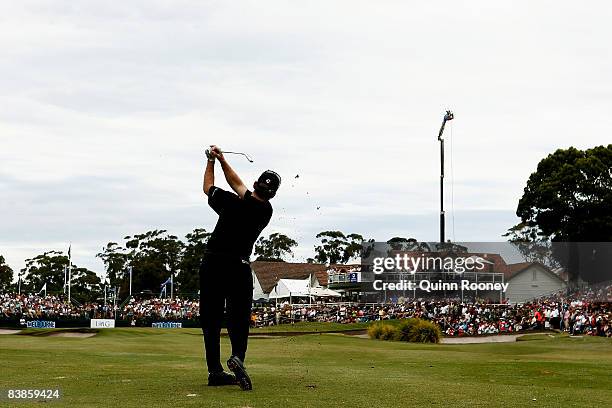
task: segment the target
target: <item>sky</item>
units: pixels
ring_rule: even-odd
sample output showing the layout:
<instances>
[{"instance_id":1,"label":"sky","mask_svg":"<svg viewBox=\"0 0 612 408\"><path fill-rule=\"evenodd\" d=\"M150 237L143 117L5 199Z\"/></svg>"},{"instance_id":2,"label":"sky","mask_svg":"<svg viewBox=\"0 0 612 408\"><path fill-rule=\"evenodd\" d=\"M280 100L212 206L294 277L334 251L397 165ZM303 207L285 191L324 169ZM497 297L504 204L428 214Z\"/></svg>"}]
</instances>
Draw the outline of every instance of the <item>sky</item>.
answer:
<instances>
[{"instance_id":1,"label":"sky","mask_svg":"<svg viewBox=\"0 0 612 408\"><path fill-rule=\"evenodd\" d=\"M196 227L212 231L216 219L201 191L205 147L211 144L251 154L254 164L239 157L227 157L248 186L266 168L279 172L284 180L274 203L274 216L264 235L279 231L297 240L294 262L312 256L317 232L337 230L383 241L396 235L434 242L438 237L439 197L439 145L436 137L445 109L453 109L455 118L446 129L446 179L447 237L459 241L501 241L506 230L518 221L515 210L526 181L541 159L561 147L587 148L611 142L612 54L610 49L612 5L603 1L589 2L588 7L568 1L439 1L435 2L363 1L152 1L100 2L55 0L10 2L4 5L0 25L0 252L16 272L24 267L24 260L48 250L66 251L71 242L74 263L103 274L103 264L94 256L108 241L121 242L124 236L160 228L182 237ZM218 170L219 186L226 187Z\"/></svg>"}]
</instances>

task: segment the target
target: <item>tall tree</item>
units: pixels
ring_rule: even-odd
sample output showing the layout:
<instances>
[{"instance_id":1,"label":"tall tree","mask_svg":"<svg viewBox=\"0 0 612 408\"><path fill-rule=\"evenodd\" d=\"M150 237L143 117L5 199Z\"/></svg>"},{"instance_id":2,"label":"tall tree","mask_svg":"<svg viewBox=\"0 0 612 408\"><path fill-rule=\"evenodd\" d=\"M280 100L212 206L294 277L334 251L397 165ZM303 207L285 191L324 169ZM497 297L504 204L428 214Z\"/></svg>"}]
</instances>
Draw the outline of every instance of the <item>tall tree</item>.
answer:
<instances>
[{"instance_id":1,"label":"tall tree","mask_svg":"<svg viewBox=\"0 0 612 408\"><path fill-rule=\"evenodd\" d=\"M153 230L145 233L126 237L126 242L125 246L128 251L128 261L133 270L133 293L137 293L144 290L159 291L161 285L171 275L175 276L179 270L180 260L184 245L176 236L168 234L166 230ZM128 284L127 279L124 279L122 285L122 292L126 293L128 289ZM179 289L178 282L174 289Z\"/></svg>"},{"instance_id":2,"label":"tall tree","mask_svg":"<svg viewBox=\"0 0 612 408\"><path fill-rule=\"evenodd\" d=\"M46 284L47 294L59 294L64 293L64 289L65 269L68 265L68 257L59 251L47 251L30 259L26 259L26 267L20 271L24 276L22 290L36 293ZM92 271L72 264L71 273L71 296L82 302L87 302L93 300L100 295L101 281L99 277Z\"/></svg>"},{"instance_id":3,"label":"tall tree","mask_svg":"<svg viewBox=\"0 0 612 408\"><path fill-rule=\"evenodd\" d=\"M538 241L567 242L571 244L553 247L553 253L558 247L562 253L554 256L567 269L571 283L576 282L582 260L592 258L592 267L583 269L589 269L591 274L602 277L597 265L604 264L602 256L609 257L607 252L594 254L594 249L576 243L583 242L612 242L612 144L607 146L599 146L584 151L571 147L567 149L560 149L540 161L535 172L531 174L518 205L516 213L521 218L521 222L509 230L510 241L517 243Z\"/></svg>"},{"instance_id":4,"label":"tall tree","mask_svg":"<svg viewBox=\"0 0 612 408\"><path fill-rule=\"evenodd\" d=\"M39 291L46 282L47 285L47 292L58 293L63 293L64 280L65 276L64 272L69 262L68 256L59 251L48 251L29 259L25 259L25 267L21 271L24 275L22 289L29 291Z\"/></svg>"},{"instance_id":5,"label":"tall tree","mask_svg":"<svg viewBox=\"0 0 612 408\"><path fill-rule=\"evenodd\" d=\"M111 286L120 285L120 283L123 279L126 272L128 260L128 254L126 249L113 242L109 242L103 249L102 251L95 256L102 259L106 270L106 278Z\"/></svg>"},{"instance_id":6,"label":"tall tree","mask_svg":"<svg viewBox=\"0 0 612 408\"><path fill-rule=\"evenodd\" d=\"M394 237L387 241L387 243L391 248L393 250L418 251L430 251L431 249L427 243L418 241L414 238Z\"/></svg>"},{"instance_id":7,"label":"tall tree","mask_svg":"<svg viewBox=\"0 0 612 408\"><path fill-rule=\"evenodd\" d=\"M0 291L8 291L11 287L13 276L13 271L11 267L7 264L4 257L0 254Z\"/></svg>"},{"instance_id":8,"label":"tall tree","mask_svg":"<svg viewBox=\"0 0 612 408\"><path fill-rule=\"evenodd\" d=\"M390 245L392 250L404 250L404 246L407 242L408 244L408 239L403 237L393 237L387 241L387 245L388 243Z\"/></svg>"},{"instance_id":9,"label":"tall tree","mask_svg":"<svg viewBox=\"0 0 612 408\"><path fill-rule=\"evenodd\" d=\"M550 240L546 237L538 234L536 229L527 227L524 223L521 222L508 230L503 236L508 238L508 241L514 245L527 262L538 262L552 269L559 268L561 265L557 259L555 259L553 252L553 246Z\"/></svg>"},{"instance_id":10,"label":"tall tree","mask_svg":"<svg viewBox=\"0 0 612 408\"><path fill-rule=\"evenodd\" d=\"M199 270L208 240L211 234L204 229L195 229L185 236L186 242L180 264L180 272L177 280L180 284L181 292L185 294L195 295L199 289Z\"/></svg>"},{"instance_id":11,"label":"tall tree","mask_svg":"<svg viewBox=\"0 0 612 408\"><path fill-rule=\"evenodd\" d=\"M271 233L268 238L260 237L255 245L255 255L257 256L257 260L276 261L283 261L288 256L293 256L292 248L298 245L296 241L283 234L277 233Z\"/></svg>"},{"instance_id":12,"label":"tall tree","mask_svg":"<svg viewBox=\"0 0 612 408\"><path fill-rule=\"evenodd\" d=\"M320 244L315 246L315 259L317 262L334 264L339 263L346 263L350 260L359 256L362 248L362 244L364 240L362 235L354 233L346 235L340 231L324 231L315 236L320 240Z\"/></svg>"},{"instance_id":13,"label":"tall tree","mask_svg":"<svg viewBox=\"0 0 612 408\"><path fill-rule=\"evenodd\" d=\"M600 146L583 151L572 147L568 149L560 149L546 157L538 164L536 172L532 173L528 180L516 212L529 235L547 237L555 241L596 242L612 241L612 144L605 146Z\"/></svg>"},{"instance_id":14,"label":"tall tree","mask_svg":"<svg viewBox=\"0 0 612 408\"><path fill-rule=\"evenodd\" d=\"M103 296L103 288L102 281L98 275L94 272L85 268L74 266L73 267L71 272L72 278L71 296L82 302L91 302Z\"/></svg>"}]
</instances>

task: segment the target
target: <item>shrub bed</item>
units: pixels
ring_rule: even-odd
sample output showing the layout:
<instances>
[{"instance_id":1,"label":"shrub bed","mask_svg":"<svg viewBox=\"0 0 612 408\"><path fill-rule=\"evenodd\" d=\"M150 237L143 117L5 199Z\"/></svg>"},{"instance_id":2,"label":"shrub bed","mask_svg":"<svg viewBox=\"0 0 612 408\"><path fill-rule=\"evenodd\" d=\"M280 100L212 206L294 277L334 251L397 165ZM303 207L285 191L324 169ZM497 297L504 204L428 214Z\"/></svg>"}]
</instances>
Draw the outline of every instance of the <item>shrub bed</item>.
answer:
<instances>
[{"instance_id":1,"label":"shrub bed","mask_svg":"<svg viewBox=\"0 0 612 408\"><path fill-rule=\"evenodd\" d=\"M403 319L397 324L392 324L380 321L371 324L368 330L369 337L373 339L399 341L421 343L439 343L442 336L442 332L438 325L429 321L417 318Z\"/></svg>"}]
</instances>

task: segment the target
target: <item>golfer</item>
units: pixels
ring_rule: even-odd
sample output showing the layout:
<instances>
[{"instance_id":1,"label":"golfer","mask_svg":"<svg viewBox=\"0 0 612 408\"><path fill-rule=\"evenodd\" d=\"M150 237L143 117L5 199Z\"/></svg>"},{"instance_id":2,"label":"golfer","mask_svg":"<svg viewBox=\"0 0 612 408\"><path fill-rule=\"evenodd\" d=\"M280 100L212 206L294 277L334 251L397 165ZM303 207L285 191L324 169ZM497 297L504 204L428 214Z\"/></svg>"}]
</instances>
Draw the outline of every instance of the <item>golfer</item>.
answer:
<instances>
[{"instance_id":1,"label":"golfer","mask_svg":"<svg viewBox=\"0 0 612 408\"><path fill-rule=\"evenodd\" d=\"M280 175L270 170L265 171L253 185L253 192L249 191L240 178L227 162L221 150L216 146L212 146L207 152L208 160L204 176L203 191L208 197L209 206L220 216L209 240L200 269L200 318L204 337L206 360L209 374L208 386L216 386L237 384L244 390L252 390L252 384L244 365L251 313L253 290L253 282L249 259L255 242L262 231L270 221L273 211L269 200L274 197L281 182ZM227 364L233 375L224 371L220 361L220 332L224 320L228 331L232 352ZM220 163L226 180L234 193L215 187L214 168L217 159Z\"/></svg>"}]
</instances>

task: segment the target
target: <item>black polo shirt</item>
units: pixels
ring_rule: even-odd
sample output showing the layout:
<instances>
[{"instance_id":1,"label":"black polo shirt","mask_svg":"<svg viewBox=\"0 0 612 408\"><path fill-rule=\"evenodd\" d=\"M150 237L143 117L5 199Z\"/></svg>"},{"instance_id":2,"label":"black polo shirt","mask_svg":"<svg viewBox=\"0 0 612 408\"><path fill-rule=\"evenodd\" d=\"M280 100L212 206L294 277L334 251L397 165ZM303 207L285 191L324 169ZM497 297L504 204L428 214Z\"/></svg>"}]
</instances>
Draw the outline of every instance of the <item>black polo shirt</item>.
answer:
<instances>
[{"instance_id":1,"label":"black polo shirt","mask_svg":"<svg viewBox=\"0 0 612 408\"><path fill-rule=\"evenodd\" d=\"M248 260L251 254L255 242L263 230L268 224L271 218L273 210L271 204L267 201L261 201L253 197L251 191L247 191L242 199L236 194L213 186L209 189L208 202L210 206L219 216L217 223L207 245L207 252L228 256L234 256L241 259Z\"/></svg>"}]
</instances>

